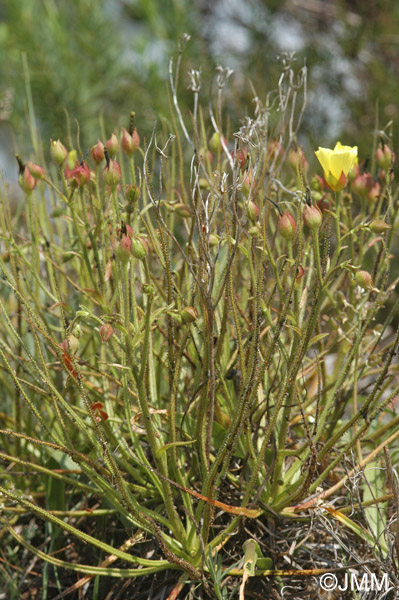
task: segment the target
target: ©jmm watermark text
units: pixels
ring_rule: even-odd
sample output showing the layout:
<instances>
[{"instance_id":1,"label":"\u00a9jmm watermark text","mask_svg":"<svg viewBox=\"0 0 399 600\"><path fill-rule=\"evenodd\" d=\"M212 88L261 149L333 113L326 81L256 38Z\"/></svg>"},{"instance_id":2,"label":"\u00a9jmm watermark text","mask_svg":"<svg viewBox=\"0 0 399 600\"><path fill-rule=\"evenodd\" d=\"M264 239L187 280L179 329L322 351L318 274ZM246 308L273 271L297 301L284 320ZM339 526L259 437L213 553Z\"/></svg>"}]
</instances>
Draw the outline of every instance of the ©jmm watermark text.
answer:
<instances>
[{"instance_id":1,"label":"\u00a9jmm watermark text","mask_svg":"<svg viewBox=\"0 0 399 600\"><path fill-rule=\"evenodd\" d=\"M326 573L321 576L319 582L322 589L326 591L334 591L332 590L347 591L388 591L389 587L388 574L386 573L380 577L372 573L366 573L362 575L351 572L346 572L342 580L338 580L338 577L332 573Z\"/></svg>"}]
</instances>

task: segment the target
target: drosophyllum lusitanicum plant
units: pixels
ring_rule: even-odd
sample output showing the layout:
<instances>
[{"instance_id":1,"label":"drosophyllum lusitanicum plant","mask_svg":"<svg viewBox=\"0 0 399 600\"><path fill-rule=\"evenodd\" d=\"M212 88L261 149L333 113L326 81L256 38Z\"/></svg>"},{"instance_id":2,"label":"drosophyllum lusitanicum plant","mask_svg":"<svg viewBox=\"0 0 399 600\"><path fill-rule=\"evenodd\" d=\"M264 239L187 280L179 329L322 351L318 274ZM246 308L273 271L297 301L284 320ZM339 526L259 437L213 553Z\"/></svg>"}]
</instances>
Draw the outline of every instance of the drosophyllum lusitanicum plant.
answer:
<instances>
[{"instance_id":1,"label":"drosophyllum lusitanicum plant","mask_svg":"<svg viewBox=\"0 0 399 600\"><path fill-rule=\"evenodd\" d=\"M398 491L394 471L399 424L394 407L398 391L395 274L398 193L394 183L394 158L389 127L369 142L375 146L368 168L355 147L337 143L334 148L305 152L297 144L304 107L306 69L295 72L286 56L278 88L263 103L255 96L253 115L243 116L241 129L232 133L223 105L231 70L217 68L209 105L202 107L200 72L188 73L194 102L191 115L183 115L179 107L176 73L171 62L172 119L154 127L151 139L139 141L140 118L132 113L128 127L98 142L86 153L53 140L48 146L37 141L35 155L18 157L20 186L24 193L16 213L11 213L6 185L1 192L1 382L2 460L6 470L1 482L2 524L20 545L45 561L94 576L141 577L167 569L176 570L176 594L188 580L201 580L225 598L224 569L243 589L248 577L283 575L285 562L267 551L256 528L269 519L302 519L323 512L323 517L347 529L388 560L394 560L397 531L389 501ZM74 564L63 552L37 550L15 525L28 515L47 522L56 539L82 540L94 547L87 564ZM125 539L118 545L86 523L102 518L125 530ZM353 498L350 484L355 474L362 475ZM77 528L76 517L85 516Z\"/></svg>"}]
</instances>

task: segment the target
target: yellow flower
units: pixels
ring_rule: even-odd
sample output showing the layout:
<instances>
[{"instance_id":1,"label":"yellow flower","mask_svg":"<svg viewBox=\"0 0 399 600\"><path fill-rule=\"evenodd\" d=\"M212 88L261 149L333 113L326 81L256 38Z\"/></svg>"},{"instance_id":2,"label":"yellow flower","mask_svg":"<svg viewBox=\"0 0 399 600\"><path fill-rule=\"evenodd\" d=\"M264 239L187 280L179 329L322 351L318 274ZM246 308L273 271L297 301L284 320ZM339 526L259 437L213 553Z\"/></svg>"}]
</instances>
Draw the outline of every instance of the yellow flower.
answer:
<instances>
[{"instance_id":1,"label":"yellow flower","mask_svg":"<svg viewBox=\"0 0 399 600\"><path fill-rule=\"evenodd\" d=\"M354 147L344 146L338 141L335 146L334 150L320 147L315 153L323 169L325 181L331 189L337 192L341 191L345 186L347 182L347 178L348 174L354 165L357 164L357 154L358 150L357 146Z\"/></svg>"}]
</instances>

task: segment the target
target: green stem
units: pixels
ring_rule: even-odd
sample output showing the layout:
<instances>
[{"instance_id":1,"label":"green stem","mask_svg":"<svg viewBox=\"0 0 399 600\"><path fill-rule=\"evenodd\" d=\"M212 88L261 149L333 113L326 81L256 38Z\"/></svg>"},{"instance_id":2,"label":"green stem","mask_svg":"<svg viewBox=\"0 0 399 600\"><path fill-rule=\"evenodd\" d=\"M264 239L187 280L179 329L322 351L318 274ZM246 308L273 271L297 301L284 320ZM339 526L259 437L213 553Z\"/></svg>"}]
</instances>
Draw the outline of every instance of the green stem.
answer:
<instances>
[{"instance_id":1,"label":"green stem","mask_svg":"<svg viewBox=\"0 0 399 600\"><path fill-rule=\"evenodd\" d=\"M316 267L318 282L321 290L323 283L322 272L320 255L319 240L318 229L314 228L312 232L313 233L314 245L314 252Z\"/></svg>"}]
</instances>

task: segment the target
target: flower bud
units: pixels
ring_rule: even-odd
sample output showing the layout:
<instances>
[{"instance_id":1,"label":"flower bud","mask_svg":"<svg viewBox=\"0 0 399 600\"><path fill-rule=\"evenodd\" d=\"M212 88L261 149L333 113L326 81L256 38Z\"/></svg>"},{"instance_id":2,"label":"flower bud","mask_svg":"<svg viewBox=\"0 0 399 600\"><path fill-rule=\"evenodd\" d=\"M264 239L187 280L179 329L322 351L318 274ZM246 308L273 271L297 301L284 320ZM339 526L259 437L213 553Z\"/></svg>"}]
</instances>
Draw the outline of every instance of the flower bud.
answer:
<instances>
[{"instance_id":1,"label":"flower bud","mask_svg":"<svg viewBox=\"0 0 399 600\"><path fill-rule=\"evenodd\" d=\"M372 176L368 173L363 173L356 178L353 182L351 186L351 190L358 195L363 198L367 198L367 197L373 186L374 182Z\"/></svg>"},{"instance_id":2,"label":"flower bud","mask_svg":"<svg viewBox=\"0 0 399 600\"><path fill-rule=\"evenodd\" d=\"M77 163L73 169L71 170L68 165L65 171L65 175L66 179L70 181L74 185L81 187L89 181L90 177L90 170L86 162L83 160L81 164Z\"/></svg>"},{"instance_id":3,"label":"flower bud","mask_svg":"<svg viewBox=\"0 0 399 600\"><path fill-rule=\"evenodd\" d=\"M107 343L112 336L114 332L112 325L108 323L104 323L99 329L99 333L101 340L103 343Z\"/></svg>"},{"instance_id":4,"label":"flower bud","mask_svg":"<svg viewBox=\"0 0 399 600\"><path fill-rule=\"evenodd\" d=\"M120 239L123 233L131 238L133 237L133 231L132 227L128 224L126 224L122 223L121 225L117 225L116 228L116 234Z\"/></svg>"},{"instance_id":5,"label":"flower bud","mask_svg":"<svg viewBox=\"0 0 399 600\"><path fill-rule=\"evenodd\" d=\"M209 182L206 178L200 178L198 182L200 189L208 191L211 189L211 186Z\"/></svg>"},{"instance_id":6,"label":"flower bud","mask_svg":"<svg viewBox=\"0 0 399 600\"><path fill-rule=\"evenodd\" d=\"M77 153L78 152L74 149L70 151L67 156L67 168L70 168L68 169L73 170L77 164L79 164Z\"/></svg>"},{"instance_id":7,"label":"flower bud","mask_svg":"<svg viewBox=\"0 0 399 600\"><path fill-rule=\"evenodd\" d=\"M146 256L148 252L146 242L143 238L137 237L136 238L132 238L131 243L131 250L134 257L140 260L143 260Z\"/></svg>"},{"instance_id":8,"label":"flower bud","mask_svg":"<svg viewBox=\"0 0 399 600\"><path fill-rule=\"evenodd\" d=\"M298 149L291 148L291 150L289 151L287 159L289 164L295 172L301 167L306 170L308 166L308 164L304 154L301 148L296 148Z\"/></svg>"},{"instance_id":9,"label":"flower bud","mask_svg":"<svg viewBox=\"0 0 399 600\"><path fill-rule=\"evenodd\" d=\"M371 291L375 290L371 274L369 272L361 270L356 272L355 277L356 282L363 288L367 290Z\"/></svg>"},{"instance_id":10,"label":"flower bud","mask_svg":"<svg viewBox=\"0 0 399 600\"><path fill-rule=\"evenodd\" d=\"M377 201L379 199L381 191L381 187L379 183L377 182L376 182L370 191L367 198L369 202L373 203Z\"/></svg>"},{"instance_id":11,"label":"flower bud","mask_svg":"<svg viewBox=\"0 0 399 600\"><path fill-rule=\"evenodd\" d=\"M111 136L106 142L105 145L106 149L107 148L110 158L113 159L115 158L119 150L119 144L117 136L113 132Z\"/></svg>"},{"instance_id":12,"label":"flower bud","mask_svg":"<svg viewBox=\"0 0 399 600\"><path fill-rule=\"evenodd\" d=\"M297 225L295 219L289 211L285 211L278 219L278 223L277 225L278 231L283 238L290 240L294 238L296 234L297 229Z\"/></svg>"},{"instance_id":13,"label":"flower bud","mask_svg":"<svg viewBox=\"0 0 399 600\"><path fill-rule=\"evenodd\" d=\"M127 130L123 127L122 132L121 143L123 151L128 155L131 156L134 154L139 147L140 143L140 138L138 133L135 127L130 135Z\"/></svg>"},{"instance_id":14,"label":"flower bud","mask_svg":"<svg viewBox=\"0 0 399 600\"><path fill-rule=\"evenodd\" d=\"M141 196L141 190L135 185L127 185L125 189L125 200L131 204L134 204L138 202Z\"/></svg>"},{"instance_id":15,"label":"flower bud","mask_svg":"<svg viewBox=\"0 0 399 600\"><path fill-rule=\"evenodd\" d=\"M315 175L312 179L310 185L312 190L319 192L322 192L324 188L324 182L323 178L318 175Z\"/></svg>"},{"instance_id":16,"label":"flower bud","mask_svg":"<svg viewBox=\"0 0 399 600\"><path fill-rule=\"evenodd\" d=\"M342 202L344 206L348 206L349 207L353 199L351 194L345 191L342 197Z\"/></svg>"},{"instance_id":17,"label":"flower bud","mask_svg":"<svg viewBox=\"0 0 399 600\"><path fill-rule=\"evenodd\" d=\"M319 208L315 205L310 206L306 205L303 212L303 220L306 226L313 230L319 229L322 223L322 214Z\"/></svg>"},{"instance_id":18,"label":"flower bud","mask_svg":"<svg viewBox=\"0 0 399 600\"><path fill-rule=\"evenodd\" d=\"M330 203L327 199L325 195L323 196L322 196L320 200L317 201L317 206L322 213L331 209L331 207Z\"/></svg>"},{"instance_id":19,"label":"flower bud","mask_svg":"<svg viewBox=\"0 0 399 600\"><path fill-rule=\"evenodd\" d=\"M378 175L378 179L384 184L385 184L387 176L387 174L385 170L381 169L380 170Z\"/></svg>"},{"instance_id":20,"label":"flower bud","mask_svg":"<svg viewBox=\"0 0 399 600\"><path fill-rule=\"evenodd\" d=\"M77 337L73 335L69 335L67 339L66 339L62 342L61 347L64 352L71 352L71 354L75 354L79 348L79 341Z\"/></svg>"},{"instance_id":21,"label":"flower bud","mask_svg":"<svg viewBox=\"0 0 399 600\"><path fill-rule=\"evenodd\" d=\"M98 141L96 145L91 148L90 153L93 159L97 164L101 163L104 159L105 157L104 150L104 146L102 142L98 139Z\"/></svg>"},{"instance_id":22,"label":"flower bud","mask_svg":"<svg viewBox=\"0 0 399 600\"><path fill-rule=\"evenodd\" d=\"M26 165L29 171L32 176L33 177L37 179L41 179L44 177L45 173L44 169L40 166L30 161L28 161Z\"/></svg>"},{"instance_id":23,"label":"flower bud","mask_svg":"<svg viewBox=\"0 0 399 600\"><path fill-rule=\"evenodd\" d=\"M119 165L117 161L110 160L109 165L104 167L103 174L103 178L104 182L112 188L115 188L119 182L121 178L121 170Z\"/></svg>"},{"instance_id":24,"label":"flower bud","mask_svg":"<svg viewBox=\"0 0 399 600\"><path fill-rule=\"evenodd\" d=\"M251 186L253 191L256 187L256 181L254 178L254 174L252 169L248 169L245 179L243 180L242 187L242 192L247 199L249 195L251 188Z\"/></svg>"},{"instance_id":25,"label":"flower bud","mask_svg":"<svg viewBox=\"0 0 399 600\"><path fill-rule=\"evenodd\" d=\"M143 294L153 297L154 293L154 288L151 284L147 283L143 283L142 288L142 289Z\"/></svg>"},{"instance_id":26,"label":"flower bud","mask_svg":"<svg viewBox=\"0 0 399 600\"><path fill-rule=\"evenodd\" d=\"M245 150L237 150L237 152L235 155L234 150L231 154L234 161L235 165L239 166L240 169L243 170L247 167L248 161L248 153L247 149L243 149Z\"/></svg>"},{"instance_id":27,"label":"flower bud","mask_svg":"<svg viewBox=\"0 0 399 600\"><path fill-rule=\"evenodd\" d=\"M179 216L183 218L187 218L191 216L191 211L190 207L186 204L182 203L179 203L174 205L174 212Z\"/></svg>"},{"instance_id":28,"label":"flower bud","mask_svg":"<svg viewBox=\"0 0 399 600\"><path fill-rule=\"evenodd\" d=\"M127 235L123 234L116 248L115 253L117 257L122 263L126 263L129 259L131 255L132 251L132 239Z\"/></svg>"},{"instance_id":29,"label":"flower bud","mask_svg":"<svg viewBox=\"0 0 399 600\"><path fill-rule=\"evenodd\" d=\"M248 234L252 237L257 237L261 235L261 233L259 228L257 225L253 225L255 226L250 227L248 231Z\"/></svg>"},{"instance_id":30,"label":"flower bud","mask_svg":"<svg viewBox=\"0 0 399 600\"><path fill-rule=\"evenodd\" d=\"M352 167L348 174L348 179L351 184L360 174L360 171L358 163L356 162Z\"/></svg>"},{"instance_id":31,"label":"flower bud","mask_svg":"<svg viewBox=\"0 0 399 600\"><path fill-rule=\"evenodd\" d=\"M370 230L374 233L380 234L383 233L392 228L392 225L390 225L384 221L382 220L375 220L369 224L369 226Z\"/></svg>"},{"instance_id":32,"label":"flower bud","mask_svg":"<svg viewBox=\"0 0 399 600\"><path fill-rule=\"evenodd\" d=\"M388 145L384 144L383 148L379 147L376 152L376 161L379 167L387 171L391 166L392 162L393 154L391 150Z\"/></svg>"},{"instance_id":33,"label":"flower bud","mask_svg":"<svg viewBox=\"0 0 399 600\"><path fill-rule=\"evenodd\" d=\"M217 246L219 243L219 236L215 234L211 233L209 236L209 246L212 247Z\"/></svg>"},{"instance_id":34,"label":"flower bud","mask_svg":"<svg viewBox=\"0 0 399 600\"><path fill-rule=\"evenodd\" d=\"M27 166L23 167L23 171L19 174L18 179L19 184L21 188L24 192L28 194L33 191L33 190L36 186L37 181L32 175L29 170Z\"/></svg>"},{"instance_id":35,"label":"flower bud","mask_svg":"<svg viewBox=\"0 0 399 600\"><path fill-rule=\"evenodd\" d=\"M214 132L209 141L209 147L211 151L216 155L218 151L222 149L222 147L220 135L218 132Z\"/></svg>"},{"instance_id":36,"label":"flower bud","mask_svg":"<svg viewBox=\"0 0 399 600\"><path fill-rule=\"evenodd\" d=\"M68 152L64 145L59 140L55 141L51 140L50 149L50 156L54 163L60 166L64 163L68 155Z\"/></svg>"},{"instance_id":37,"label":"flower bud","mask_svg":"<svg viewBox=\"0 0 399 600\"><path fill-rule=\"evenodd\" d=\"M253 202L249 201L247 209L247 216L252 223L254 223L255 222L257 218L259 213L259 209L257 205Z\"/></svg>"},{"instance_id":38,"label":"flower bud","mask_svg":"<svg viewBox=\"0 0 399 600\"><path fill-rule=\"evenodd\" d=\"M198 313L196 309L192 306L186 306L180 313L183 323L188 324L194 322L198 317Z\"/></svg>"}]
</instances>

